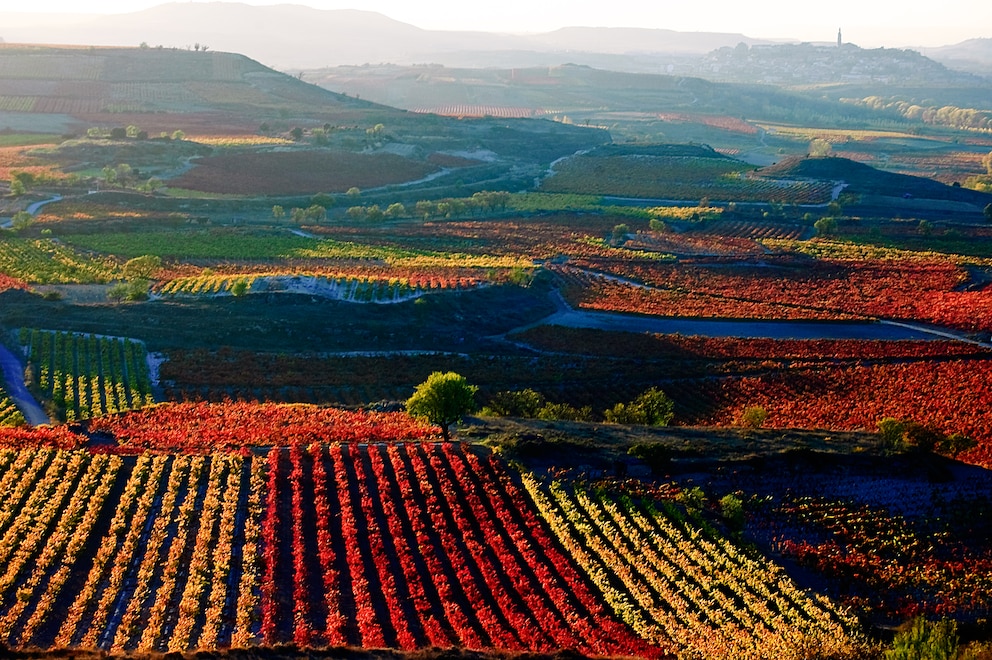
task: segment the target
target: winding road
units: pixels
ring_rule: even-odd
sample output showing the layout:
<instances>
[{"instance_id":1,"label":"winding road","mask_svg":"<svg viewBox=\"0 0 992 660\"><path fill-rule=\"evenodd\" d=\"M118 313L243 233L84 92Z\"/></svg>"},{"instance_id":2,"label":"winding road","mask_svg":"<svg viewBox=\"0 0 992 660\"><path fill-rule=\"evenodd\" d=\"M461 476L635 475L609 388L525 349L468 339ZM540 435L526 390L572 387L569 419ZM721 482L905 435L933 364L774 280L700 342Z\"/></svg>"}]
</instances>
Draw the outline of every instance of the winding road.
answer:
<instances>
[{"instance_id":1,"label":"winding road","mask_svg":"<svg viewBox=\"0 0 992 660\"><path fill-rule=\"evenodd\" d=\"M5 346L0 343L0 366L2 370L5 390L30 425L35 426L51 423L50 419L41 406L24 385L24 369L16 356Z\"/></svg>"}]
</instances>

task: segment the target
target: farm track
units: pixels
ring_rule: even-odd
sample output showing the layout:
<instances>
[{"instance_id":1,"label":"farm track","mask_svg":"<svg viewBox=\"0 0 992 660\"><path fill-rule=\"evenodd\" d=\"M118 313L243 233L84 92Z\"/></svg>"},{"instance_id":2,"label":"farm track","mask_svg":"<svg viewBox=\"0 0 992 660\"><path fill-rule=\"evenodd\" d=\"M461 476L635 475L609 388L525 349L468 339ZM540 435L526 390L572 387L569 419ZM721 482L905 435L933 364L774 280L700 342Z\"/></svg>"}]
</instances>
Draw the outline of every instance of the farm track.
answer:
<instances>
[{"instance_id":1,"label":"farm track","mask_svg":"<svg viewBox=\"0 0 992 660\"><path fill-rule=\"evenodd\" d=\"M34 426L48 424L52 421L39 403L24 385L24 369L15 355L4 345L0 343L0 363L6 387L6 391L22 413L27 423Z\"/></svg>"}]
</instances>

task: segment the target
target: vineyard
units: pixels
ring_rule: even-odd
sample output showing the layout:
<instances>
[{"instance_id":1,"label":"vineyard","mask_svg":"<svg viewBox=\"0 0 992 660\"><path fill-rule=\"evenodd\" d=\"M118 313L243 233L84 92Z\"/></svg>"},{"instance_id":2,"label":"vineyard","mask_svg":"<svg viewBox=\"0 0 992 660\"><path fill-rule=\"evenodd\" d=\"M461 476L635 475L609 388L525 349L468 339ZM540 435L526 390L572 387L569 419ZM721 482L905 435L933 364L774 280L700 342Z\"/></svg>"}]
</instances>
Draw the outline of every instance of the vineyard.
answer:
<instances>
[{"instance_id":1,"label":"vineyard","mask_svg":"<svg viewBox=\"0 0 992 660\"><path fill-rule=\"evenodd\" d=\"M25 282L41 284L70 283L101 283L110 280L116 272L115 264L109 259L94 259L80 254L66 246L51 240L41 239L35 240L0 236L0 289L6 283L11 284L6 288L19 288L12 285L12 280L21 280Z\"/></svg>"},{"instance_id":2,"label":"vineyard","mask_svg":"<svg viewBox=\"0 0 992 660\"><path fill-rule=\"evenodd\" d=\"M676 62L665 76L602 71L580 64L469 72L449 65L347 67L289 77L240 55L177 48L52 48L6 44L0 55L0 249L0 654L215 655L401 657L618 657L693 660L882 660L896 630L921 616L977 645L954 660L986 658L992 646L992 199L980 191L992 141L978 133L881 114L830 97L861 82L787 90L686 78ZM343 75L363 93L322 90L309 81ZM454 394L425 387L452 373L468 386ZM977 99L982 89L934 88L926 94ZM386 80L390 97L418 111L396 110L373 96ZM641 52L602 59L648 63Z\"/></svg>"},{"instance_id":3,"label":"vineyard","mask_svg":"<svg viewBox=\"0 0 992 660\"><path fill-rule=\"evenodd\" d=\"M552 176L543 181L541 190L547 192L595 194L658 199L687 200L709 199L724 202L771 202L795 204L820 204L830 201L832 186L830 182L767 178L749 174L750 168L745 163L727 158L680 156L625 155L621 156L577 156L558 164Z\"/></svg>"},{"instance_id":4,"label":"vineyard","mask_svg":"<svg viewBox=\"0 0 992 660\"><path fill-rule=\"evenodd\" d=\"M126 339L58 332L22 329L18 334L36 378L36 387L69 422L143 407L154 402L145 348L139 343Z\"/></svg>"},{"instance_id":5,"label":"vineyard","mask_svg":"<svg viewBox=\"0 0 992 660\"><path fill-rule=\"evenodd\" d=\"M294 293L305 293L335 300L356 303L394 303L415 299L430 292L450 290L469 290L482 284L474 278L432 277L426 274L410 277L362 277L342 274L337 276L298 274L288 275L273 273L254 273L247 275L203 275L178 278L162 283L154 289L161 296L232 295L236 296L262 292L286 291Z\"/></svg>"},{"instance_id":6,"label":"vineyard","mask_svg":"<svg viewBox=\"0 0 992 660\"><path fill-rule=\"evenodd\" d=\"M12 400L8 396L0 387L0 427L16 427L25 424L25 419Z\"/></svg>"},{"instance_id":7,"label":"vineyard","mask_svg":"<svg viewBox=\"0 0 992 660\"><path fill-rule=\"evenodd\" d=\"M555 268L562 277L564 293L574 305L595 309L653 314L662 316L785 319L829 319L880 318L927 322L971 332L992 330L986 310L992 310L992 294L987 287L966 288L971 278L966 268L936 255L903 259L837 259L824 256L810 263L785 254L778 258L766 257L763 264L742 261L728 265L647 263L589 260L587 264L606 273L566 266Z\"/></svg>"},{"instance_id":8,"label":"vineyard","mask_svg":"<svg viewBox=\"0 0 992 660\"><path fill-rule=\"evenodd\" d=\"M657 657L676 651L704 658L781 656L802 643L851 652L862 645L849 618L828 601L798 589L772 564L750 558L712 528L702 534L673 503L659 509L552 484L543 486L526 474L523 482L497 458L449 443L328 444L272 448L260 454L152 455L129 457L62 450L0 451L4 572L0 579L0 641L15 646L80 646L110 650L179 651L254 644L343 645L413 649L430 647L538 651L572 648L584 653Z\"/></svg>"}]
</instances>

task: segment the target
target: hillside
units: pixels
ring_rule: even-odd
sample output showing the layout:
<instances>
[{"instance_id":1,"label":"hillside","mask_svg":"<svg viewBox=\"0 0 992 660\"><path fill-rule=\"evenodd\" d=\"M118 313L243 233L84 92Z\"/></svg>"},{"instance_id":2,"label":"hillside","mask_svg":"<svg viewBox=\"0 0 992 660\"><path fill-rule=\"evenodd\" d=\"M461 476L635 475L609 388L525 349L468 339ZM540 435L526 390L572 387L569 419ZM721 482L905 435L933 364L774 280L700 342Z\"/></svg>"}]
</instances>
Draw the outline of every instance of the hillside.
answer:
<instances>
[{"instance_id":1,"label":"hillside","mask_svg":"<svg viewBox=\"0 0 992 660\"><path fill-rule=\"evenodd\" d=\"M319 89L274 70L244 56L230 53L150 48L82 48L6 45L0 48L0 126L19 131L68 133L85 131L89 126L139 124L152 135L162 130L206 128L215 133L255 131L265 118L334 118L338 121L354 121L372 111L370 104ZM394 111L375 107L374 111L386 116Z\"/></svg>"},{"instance_id":2,"label":"hillside","mask_svg":"<svg viewBox=\"0 0 992 660\"><path fill-rule=\"evenodd\" d=\"M773 166L758 170L760 174L767 177L807 178L831 181L844 181L847 185L846 192L871 198L884 197L900 198L904 200L933 200L971 204L978 212L987 204L992 203L992 195L959 187L951 186L926 178L883 171L845 158L799 158L787 159Z\"/></svg>"}]
</instances>

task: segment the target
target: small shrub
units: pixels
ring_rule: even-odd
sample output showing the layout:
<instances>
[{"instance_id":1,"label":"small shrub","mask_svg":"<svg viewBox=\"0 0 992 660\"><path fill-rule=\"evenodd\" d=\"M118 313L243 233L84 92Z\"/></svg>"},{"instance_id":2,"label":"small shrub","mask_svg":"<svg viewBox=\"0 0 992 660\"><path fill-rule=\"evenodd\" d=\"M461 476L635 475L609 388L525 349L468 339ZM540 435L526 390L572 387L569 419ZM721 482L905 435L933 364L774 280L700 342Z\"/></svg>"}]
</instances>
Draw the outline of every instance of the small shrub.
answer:
<instances>
[{"instance_id":1,"label":"small shrub","mask_svg":"<svg viewBox=\"0 0 992 660\"><path fill-rule=\"evenodd\" d=\"M482 410L483 415L489 416L535 418L545 406L546 402L544 396L535 390L529 388L522 390L497 392L491 399L488 405Z\"/></svg>"},{"instance_id":2,"label":"small shrub","mask_svg":"<svg viewBox=\"0 0 992 660\"><path fill-rule=\"evenodd\" d=\"M877 421L877 427L880 438L884 446L891 451L897 451L903 448L903 437L905 429L905 423L893 417L887 417Z\"/></svg>"},{"instance_id":3,"label":"small shrub","mask_svg":"<svg viewBox=\"0 0 992 660\"><path fill-rule=\"evenodd\" d=\"M741 412L737 420L737 425L744 428L755 429L761 428L764 424L768 416L768 412L764 407L758 406L750 406Z\"/></svg>"},{"instance_id":4,"label":"small shrub","mask_svg":"<svg viewBox=\"0 0 992 660\"><path fill-rule=\"evenodd\" d=\"M743 503L738 497L733 494L728 494L723 497L719 501L722 517L730 530L738 533L743 531L745 525L744 508Z\"/></svg>"},{"instance_id":5,"label":"small shrub","mask_svg":"<svg viewBox=\"0 0 992 660\"><path fill-rule=\"evenodd\" d=\"M590 421L592 417L592 409L588 405L578 409L566 403L547 403L538 411L537 418L541 420L550 421Z\"/></svg>"},{"instance_id":6,"label":"small shrub","mask_svg":"<svg viewBox=\"0 0 992 660\"><path fill-rule=\"evenodd\" d=\"M693 513L701 511L705 503L705 495L701 488L697 487L694 487L680 491L676 498L679 503L686 507L687 510Z\"/></svg>"},{"instance_id":7,"label":"small shrub","mask_svg":"<svg viewBox=\"0 0 992 660\"><path fill-rule=\"evenodd\" d=\"M619 403L604 412L604 417L607 422L619 424L635 424L657 426L667 426L674 417L674 402L661 390L654 387L640 394L635 400L628 403Z\"/></svg>"}]
</instances>

